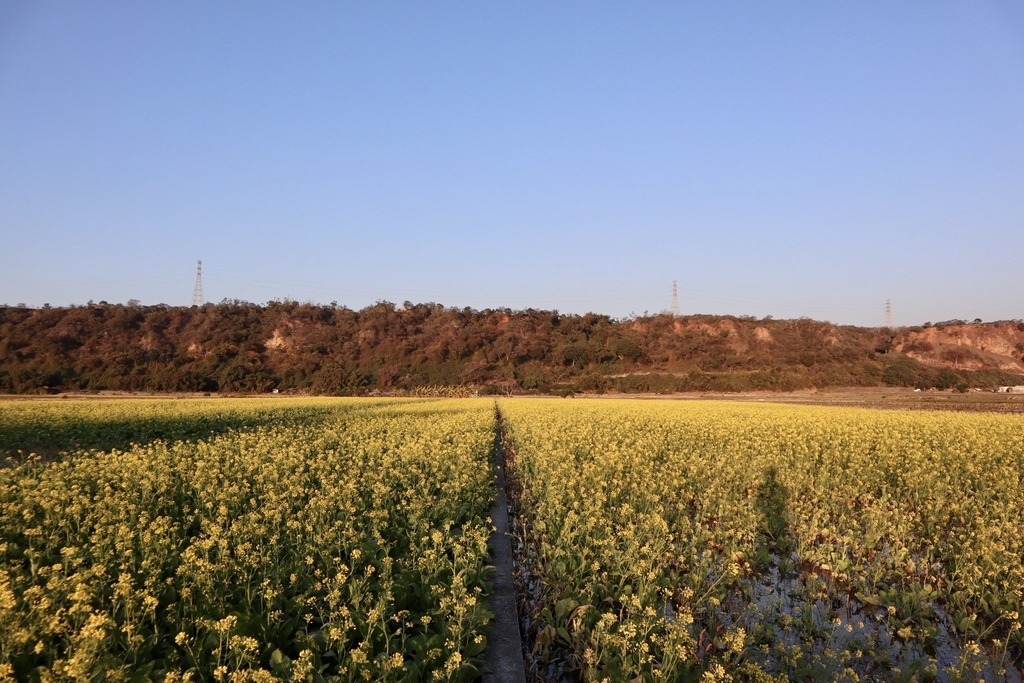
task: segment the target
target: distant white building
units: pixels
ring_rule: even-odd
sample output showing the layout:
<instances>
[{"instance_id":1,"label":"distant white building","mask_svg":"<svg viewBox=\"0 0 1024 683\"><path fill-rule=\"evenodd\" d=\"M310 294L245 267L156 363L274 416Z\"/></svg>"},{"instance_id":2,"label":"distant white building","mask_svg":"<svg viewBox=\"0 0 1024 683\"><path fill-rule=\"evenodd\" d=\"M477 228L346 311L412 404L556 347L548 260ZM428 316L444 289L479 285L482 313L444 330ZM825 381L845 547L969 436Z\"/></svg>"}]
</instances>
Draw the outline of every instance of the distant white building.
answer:
<instances>
[{"instance_id":1,"label":"distant white building","mask_svg":"<svg viewBox=\"0 0 1024 683\"><path fill-rule=\"evenodd\" d=\"M997 391L1000 393L1020 393L1024 394L1024 385L1017 385L1015 386L1000 386Z\"/></svg>"}]
</instances>

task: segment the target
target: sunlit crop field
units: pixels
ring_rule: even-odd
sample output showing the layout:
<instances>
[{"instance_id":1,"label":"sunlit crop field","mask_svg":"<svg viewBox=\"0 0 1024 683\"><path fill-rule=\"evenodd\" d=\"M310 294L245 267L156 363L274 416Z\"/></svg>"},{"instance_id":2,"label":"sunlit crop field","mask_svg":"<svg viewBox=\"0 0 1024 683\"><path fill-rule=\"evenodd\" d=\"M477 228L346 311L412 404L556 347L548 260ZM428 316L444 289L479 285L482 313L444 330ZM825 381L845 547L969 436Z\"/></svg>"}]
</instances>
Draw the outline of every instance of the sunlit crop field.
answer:
<instances>
[{"instance_id":1,"label":"sunlit crop field","mask_svg":"<svg viewBox=\"0 0 1024 683\"><path fill-rule=\"evenodd\" d=\"M623 400L501 399L497 425L493 400L201 399L175 400L0 402L0 624L0 680L90 680L217 681L474 680L480 673L493 617L487 605L493 438L499 428L509 469L520 605L531 669L543 680L1020 681L1024 582L1024 417L1011 415L912 412L741 403Z\"/></svg>"},{"instance_id":2,"label":"sunlit crop field","mask_svg":"<svg viewBox=\"0 0 1024 683\"><path fill-rule=\"evenodd\" d=\"M295 401L0 402L0 450L15 464L0 471L0 679L79 680L470 680L477 675L491 617L484 598L488 506L494 495L490 469L495 409L490 401L381 401L318 399ZM45 459L29 453L37 443L48 446Z\"/></svg>"},{"instance_id":3,"label":"sunlit crop field","mask_svg":"<svg viewBox=\"0 0 1024 683\"><path fill-rule=\"evenodd\" d=\"M907 412L729 403L622 400L584 401L508 399L499 401L519 518L520 554L528 594L523 609L535 642L536 668L552 678L574 669L586 680L1005 680L1019 680L1024 604L1024 420L1019 416Z\"/></svg>"}]
</instances>

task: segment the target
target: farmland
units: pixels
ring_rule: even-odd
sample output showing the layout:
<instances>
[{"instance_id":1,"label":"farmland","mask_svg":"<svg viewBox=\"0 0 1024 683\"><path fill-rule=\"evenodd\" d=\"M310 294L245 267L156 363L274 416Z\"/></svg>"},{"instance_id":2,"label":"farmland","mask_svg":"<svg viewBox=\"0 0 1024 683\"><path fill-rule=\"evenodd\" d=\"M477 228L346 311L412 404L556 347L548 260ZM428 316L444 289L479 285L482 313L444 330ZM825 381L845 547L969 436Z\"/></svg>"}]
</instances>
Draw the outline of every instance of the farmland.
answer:
<instances>
[{"instance_id":1,"label":"farmland","mask_svg":"<svg viewBox=\"0 0 1024 683\"><path fill-rule=\"evenodd\" d=\"M1020 496L1024 463L1024 422L1017 416L925 413L704 402L696 403L621 401L563 402L512 400L500 401L519 516L524 583L535 588L523 599L524 620L536 644L534 668L552 675L576 669L588 680L719 680L735 677L746 680L962 680L1018 678L1024 589L1024 503Z\"/></svg>"},{"instance_id":2,"label":"farmland","mask_svg":"<svg viewBox=\"0 0 1024 683\"><path fill-rule=\"evenodd\" d=\"M133 418L145 425L178 425L189 414L204 438L158 439L119 450L70 452L49 464L32 457L0 474L0 671L14 679L201 680L323 680L472 679L484 648L489 613L482 596L491 486L489 462L493 436L493 403L487 401L375 403L357 400L315 400L273 408L265 402L105 402L101 404L3 404L4 434L21 434L33 419L56 419L58 439L82 438L91 423L102 440Z\"/></svg>"},{"instance_id":3,"label":"farmland","mask_svg":"<svg viewBox=\"0 0 1024 683\"><path fill-rule=\"evenodd\" d=\"M703 401L512 399L200 399L0 402L0 584L0 680L475 680L482 670L491 624L487 510L494 496L491 462L497 433L509 480L518 591L528 668L538 680L816 680L1020 680L1024 597L1024 420L1021 416Z\"/></svg>"}]
</instances>

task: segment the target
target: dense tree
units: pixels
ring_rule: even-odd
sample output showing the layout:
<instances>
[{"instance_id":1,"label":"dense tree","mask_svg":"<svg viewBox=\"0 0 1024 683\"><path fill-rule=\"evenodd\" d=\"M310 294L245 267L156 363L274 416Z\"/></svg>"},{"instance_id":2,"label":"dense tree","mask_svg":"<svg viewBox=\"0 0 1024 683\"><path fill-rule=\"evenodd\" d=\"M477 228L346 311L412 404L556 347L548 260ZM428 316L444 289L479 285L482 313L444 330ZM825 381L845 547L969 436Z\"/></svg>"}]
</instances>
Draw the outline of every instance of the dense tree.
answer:
<instances>
[{"instance_id":1,"label":"dense tree","mask_svg":"<svg viewBox=\"0 0 1024 683\"><path fill-rule=\"evenodd\" d=\"M554 311L449 309L435 303L395 305L384 300L357 312L333 303L329 307L281 300L259 305L235 300L195 307L94 304L64 308L0 307L0 392L24 393L73 390L268 392L272 389L325 394L351 394L461 385L496 393L512 391L548 392L785 390L843 385L957 386L964 382L1021 383L1019 378L994 370L972 374L965 369L967 363L984 366L985 357L966 347L938 345L909 333L841 326L809 320L781 320L708 316L646 316L617 321L598 314L568 315ZM954 368L942 372L914 360L924 354ZM1009 343L1024 344L1024 336L1015 321L1004 324L1006 334L1020 335Z\"/></svg>"}]
</instances>

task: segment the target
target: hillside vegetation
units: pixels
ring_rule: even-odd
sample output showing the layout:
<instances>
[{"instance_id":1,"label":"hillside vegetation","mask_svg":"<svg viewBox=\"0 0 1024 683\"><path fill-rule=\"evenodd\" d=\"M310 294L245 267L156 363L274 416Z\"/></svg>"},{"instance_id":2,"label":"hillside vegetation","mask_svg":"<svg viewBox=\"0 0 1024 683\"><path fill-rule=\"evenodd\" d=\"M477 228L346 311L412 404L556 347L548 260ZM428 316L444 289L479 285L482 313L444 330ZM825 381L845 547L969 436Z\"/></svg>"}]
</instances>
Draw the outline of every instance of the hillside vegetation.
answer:
<instances>
[{"instance_id":1,"label":"hillside vegetation","mask_svg":"<svg viewBox=\"0 0 1024 683\"><path fill-rule=\"evenodd\" d=\"M431 303L397 306L385 301L358 311L339 306L276 302L264 305L229 301L196 307L93 304L63 308L0 307L0 393L36 393L69 390L99 390L191 392L292 392L327 394L416 391L424 388L465 387L489 393L611 391L637 392L787 390L844 386L907 386L949 388L1024 383L1024 322L968 323L958 321L897 330L840 326L808 319L782 320L706 315L675 317L665 314L617 320L599 314L567 315L555 311L454 309Z\"/></svg>"}]
</instances>

